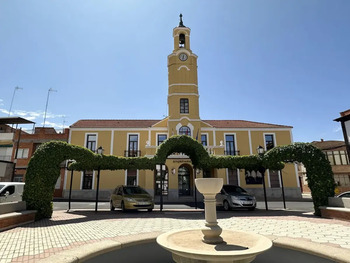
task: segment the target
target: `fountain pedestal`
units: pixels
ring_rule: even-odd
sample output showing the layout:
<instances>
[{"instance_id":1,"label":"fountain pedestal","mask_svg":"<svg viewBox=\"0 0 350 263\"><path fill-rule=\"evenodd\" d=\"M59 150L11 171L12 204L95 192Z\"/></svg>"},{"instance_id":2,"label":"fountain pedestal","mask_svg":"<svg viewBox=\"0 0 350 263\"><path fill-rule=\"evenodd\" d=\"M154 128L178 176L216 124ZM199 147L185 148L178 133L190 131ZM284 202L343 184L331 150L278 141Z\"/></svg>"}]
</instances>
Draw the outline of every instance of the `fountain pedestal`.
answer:
<instances>
[{"instance_id":1,"label":"fountain pedestal","mask_svg":"<svg viewBox=\"0 0 350 263\"><path fill-rule=\"evenodd\" d=\"M205 216L206 222L204 228L200 229L192 229L171 231L161 235L157 239L158 244L171 252L175 262L180 263L213 263L217 262L224 263L247 263L253 261L257 255L271 248L272 244L271 240L263 236L254 233L239 231L227 230L223 230L218 226L216 212L216 203L215 196L221 189L223 184L223 180L218 178L201 178L195 180L198 191L204 195L205 211Z\"/></svg>"}]
</instances>

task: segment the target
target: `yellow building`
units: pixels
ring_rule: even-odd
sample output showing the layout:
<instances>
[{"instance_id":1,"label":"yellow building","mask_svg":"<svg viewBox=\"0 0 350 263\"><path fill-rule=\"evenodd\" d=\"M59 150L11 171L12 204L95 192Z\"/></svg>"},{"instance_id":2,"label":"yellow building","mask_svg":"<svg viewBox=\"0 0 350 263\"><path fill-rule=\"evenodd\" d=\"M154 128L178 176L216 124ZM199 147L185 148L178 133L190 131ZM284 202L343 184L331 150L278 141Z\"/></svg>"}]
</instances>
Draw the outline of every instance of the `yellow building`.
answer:
<instances>
[{"instance_id":1,"label":"yellow building","mask_svg":"<svg viewBox=\"0 0 350 263\"><path fill-rule=\"evenodd\" d=\"M104 149L104 154L111 155L132 157L137 156L154 156L158 146L165 140L173 135L187 135L200 141L211 155L248 155L257 154L256 150L259 145L264 146L266 150L278 145L292 144L292 127L288 126L237 120L201 120L199 112L199 98L197 72L197 57L190 48L190 28L184 26L181 17L179 26L173 29L174 49L168 57L168 110L169 116L162 120L79 120L71 126L69 140L71 144L84 146L94 151L101 145ZM225 184L232 184L239 185L258 196L262 196L262 178L260 174L250 173L246 174L244 170L216 169L209 171L194 170L190 160L183 153L174 153L168 157L166 162L167 170L163 191L164 201L186 201L193 200L194 192L194 177L216 177L223 178ZM148 170L121 170L117 171L101 171L100 198L108 198L110 192L115 186L123 184L134 185L140 185L153 195L160 195L160 183L154 171ZM75 172L73 177L72 198L95 198L97 172L93 171ZM288 163L283 171L283 181L287 197L299 198L301 194L296 166ZM268 197L280 198L281 194L281 174L277 171L267 171L265 178ZM64 197L68 196L70 173L66 174Z\"/></svg>"}]
</instances>

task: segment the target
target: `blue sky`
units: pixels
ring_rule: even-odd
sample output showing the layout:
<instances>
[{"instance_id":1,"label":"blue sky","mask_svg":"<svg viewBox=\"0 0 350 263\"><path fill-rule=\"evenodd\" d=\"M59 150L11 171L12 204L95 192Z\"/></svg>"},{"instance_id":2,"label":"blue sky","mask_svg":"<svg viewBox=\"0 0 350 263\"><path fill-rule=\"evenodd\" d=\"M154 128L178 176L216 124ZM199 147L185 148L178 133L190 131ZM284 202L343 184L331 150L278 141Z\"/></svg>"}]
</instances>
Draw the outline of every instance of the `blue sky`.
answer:
<instances>
[{"instance_id":1,"label":"blue sky","mask_svg":"<svg viewBox=\"0 0 350 263\"><path fill-rule=\"evenodd\" d=\"M7 117L15 87L24 88L15 92L11 116L21 116L35 121L37 127L42 125L48 91L51 87L58 92L50 92L46 125L62 129L63 123L66 127L81 119L161 119L167 115L167 57L173 50L172 29L178 25L179 13L183 14L184 24L191 28L191 49L198 57L198 76L200 99L200 115L202 119L233 119L263 122L293 126L294 141L307 142L323 139L328 140L343 140L340 124L333 121L341 112L350 108L350 0L307 0L303 1L287 0L242 1L228 0L175 1L57 0L48 1L42 0L2 0L0 6L0 117Z\"/></svg>"}]
</instances>

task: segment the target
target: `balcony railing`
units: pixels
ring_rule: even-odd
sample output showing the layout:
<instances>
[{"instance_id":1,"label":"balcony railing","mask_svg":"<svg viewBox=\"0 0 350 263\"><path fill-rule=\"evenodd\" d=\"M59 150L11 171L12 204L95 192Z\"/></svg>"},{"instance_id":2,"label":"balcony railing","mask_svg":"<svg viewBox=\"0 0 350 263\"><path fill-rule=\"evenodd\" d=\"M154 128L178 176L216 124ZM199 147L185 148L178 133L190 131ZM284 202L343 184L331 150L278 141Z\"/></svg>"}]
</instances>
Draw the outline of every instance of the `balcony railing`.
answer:
<instances>
[{"instance_id":1,"label":"balcony railing","mask_svg":"<svg viewBox=\"0 0 350 263\"><path fill-rule=\"evenodd\" d=\"M0 156L0 160L3 161L11 161L11 157L13 156L10 155L3 155L5 156Z\"/></svg>"},{"instance_id":2,"label":"balcony railing","mask_svg":"<svg viewBox=\"0 0 350 263\"><path fill-rule=\"evenodd\" d=\"M141 151L139 150L125 150L124 152L124 156L127 157L137 157L141 156Z\"/></svg>"},{"instance_id":3,"label":"balcony railing","mask_svg":"<svg viewBox=\"0 0 350 263\"><path fill-rule=\"evenodd\" d=\"M240 155L240 151L224 151L225 156L226 155L230 155L235 156L236 155Z\"/></svg>"}]
</instances>

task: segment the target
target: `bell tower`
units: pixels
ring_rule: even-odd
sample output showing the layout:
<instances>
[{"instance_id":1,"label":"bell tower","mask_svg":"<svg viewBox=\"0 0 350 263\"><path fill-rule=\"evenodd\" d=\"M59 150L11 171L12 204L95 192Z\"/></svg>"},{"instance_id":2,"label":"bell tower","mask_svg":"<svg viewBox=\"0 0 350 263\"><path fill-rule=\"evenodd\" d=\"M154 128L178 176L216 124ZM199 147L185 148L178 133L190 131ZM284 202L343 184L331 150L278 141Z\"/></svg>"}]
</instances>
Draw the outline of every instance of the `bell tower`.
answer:
<instances>
[{"instance_id":1,"label":"bell tower","mask_svg":"<svg viewBox=\"0 0 350 263\"><path fill-rule=\"evenodd\" d=\"M190 29L184 25L182 18L182 14L180 14L180 21L178 26L173 29L174 46L174 50L168 57L168 114L169 112L168 126L170 135L179 134L183 134L183 128L180 132L181 127L186 127L190 129L190 136L196 138L200 127L199 106L198 81L197 78L197 57L190 48Z\"/></svg>"}]
</instances>

